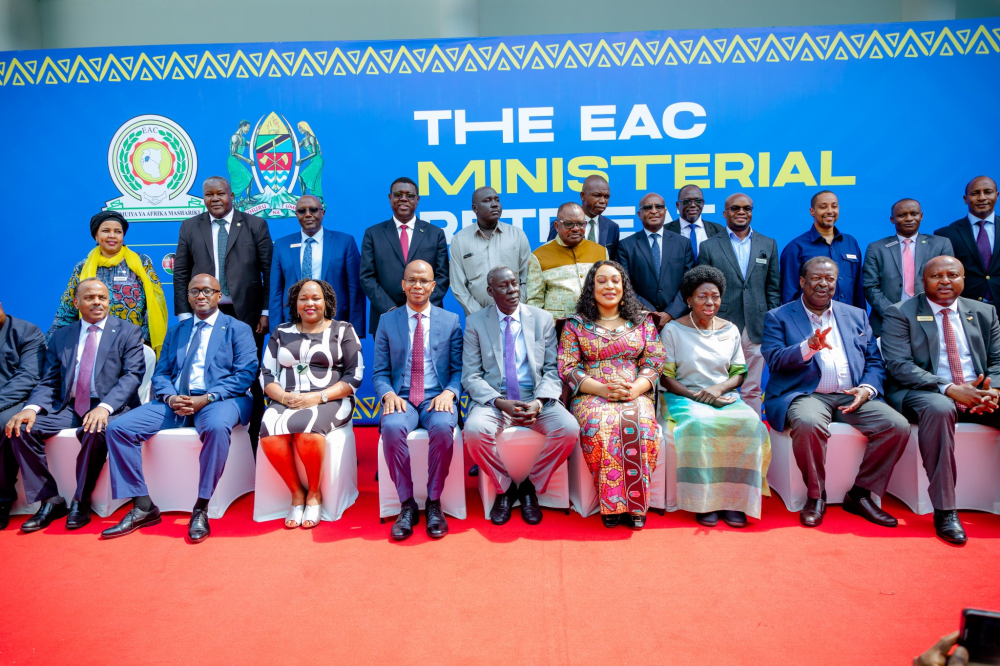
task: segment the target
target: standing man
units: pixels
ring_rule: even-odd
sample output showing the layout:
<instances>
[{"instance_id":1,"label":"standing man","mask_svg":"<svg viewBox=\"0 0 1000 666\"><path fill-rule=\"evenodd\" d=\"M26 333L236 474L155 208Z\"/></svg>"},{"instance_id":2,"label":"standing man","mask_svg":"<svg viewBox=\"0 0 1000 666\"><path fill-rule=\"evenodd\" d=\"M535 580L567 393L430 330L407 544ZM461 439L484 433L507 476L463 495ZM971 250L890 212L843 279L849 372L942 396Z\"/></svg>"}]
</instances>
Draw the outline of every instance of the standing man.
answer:
<instances>
[{"instance_id":1,"label":"standing man","mask_svg":"<svg viewBox=\"0 0 1000 666\"><path fill-rule=\"evenodd\" d=\"M477 218L475 225L467 226L454 235L451 241L451 263L452 289L456 299L468 315L490 306L493 302L488 293L487 275L492 268L502 265L516 268L520 284L520 293L526 293L529 260L531 253L530 243L522 230L509 224L500 222L502 211L499 195L491 187L481 187L474 191L472 198L472 209Z\"/></svg>"},{"instance_id":2,"label":"standing man","mask_svg":"<svg viewBox=\"0 0 1000 666\"><path fill-rule=\"evenodd\" d=\"M868 443L856 480L844 499L843 509L880 526L895 527L898 521L874 503L870 494L883 495L894 467L909 439L909 423L879 398L886 371L864 310L833 300L838 281L837 264L829 257L814 257L803 263L800 273L801 297L765 314L762 348L770 373L764 405L771 427L790 434L795 458L808 490L808 499L800 514L800 523L808 528L821 525L826 508L825 461L831 421L851 424L867 437Z\"/></svg>"},{"instance_id":3,"label":"standing man","mask_svg":"<svg viewBox=\"0 0 1000 666\"><path fill-rule=\"evenodd\" d=\"M586 219L586 226L584 236L587 240L598 243L607 248L610 259L617 261L617 255L620 237L620 228L617 223L602 215L608 206L610 195L609 183L602 175L592 174L584 180L580 195L582 208ZM557 235L556 222L552 223L547 241L553 241Z\"/></svg>"},{"instance_id":4,"label":"standing man","mask_svg":"<svg viewBox=\"0 0 1000 666\"><path fill-rule=\"evenodd\" d=\"M193 275L204 274L213 276L222 286L218 308L221 312L248 325L253 332L259 361L265 337L270 332L268 304L273 245L265 219L234 210L230 184L225 178L214 176L204 181L203 192L207 212L185 220L181 226L174 265L174 291L175 313L181 322L193 317L188 291L189 283ZM263 392L259 382L252 382L253 410L249 426L250 438L255 452L264 408Z\"/></svg>"},{"instance_id":5,"label":"standing man","mask_svg":"<svg viewBox=\"0 0 1000 666\"><path fill-rule=\"evenodd\" d=\"M381 432L384 455L401 504L401 510L391 530L392 539L403 540L412 535L413 528L419 521L419 507L414 499L410 456L407 444L407 435L419 427L426 428L429 438L426 512L428 536L441 538L449 531L440 500L453 455L454 431L457 421L457 400L461 393L462 351L462 329L457 315L432 305L429 299L435 288L433 268L421 259L407 264L402 287L407 297L406 306L385 314L375 340L373 386L382 403Z\"/></svg>"},{"instance_id":6,"label":"standing man","mask_svg":"<svg viewBox=\"0 0 1000 666\"><path fill-rule=\"evenodd\" d=\"M724 274L727 286L718 315L732 322L741 332L741 343L748 372L740 391L743 401L761 416L761 382L764 360L760 350L765 313L780 306L779 258L776 241L751 229L753 200L742 192L728 196L723 213L729 233L715 235L702 244L698 264L713 266Z\"/></svg>"},{"instance_id":7,"label":"standing man","mask_svg":"<svg viewBox=\"0 0 1000 666\"><path fill-rule=\"evenodd\" d=\"M810 213L814 221L813 226L805 233L791 241L782 251L780 259L780 272L782 279L782 303L786 304L798 298L801 294L798 277L802 265L810 258L820 256L833 260L838 268L838 281L834 298L839 302L865 310L866 306L861 268L861 252L857 242L853 236L840 233L835 225L839 217L839 200L833 192L825 190L815 194L811 199Z\"/></svg>"},{"instance_id":8,"label":"standing man","mask_svg":"<svg viewBox=\"0 0 1000 666\"><path fill-rule=\"evenodd\" d=\"M995 210L998 194L995 180L986 176L978 176L970 181L965 188L964 200L968 209L967 215L945 227L935 231L935 235L949 238L954 249L954 256L964 265L967 280L965 298L987 302L996 306L1000 301L1000 254L997 250Z\"/></svg>"},{"instance_id":9,"label":"standing man","mask_svg":"<svg viewBox=\"0 0 1000 666\"><path fill-rule=\"evenodd\" d=\"M433 266L436 285L429 301L439 308L449 287L449 274L447 240L443 231L437 226L416 218L416 211L420 199L416 183L407 177L400 177L391 183L388 198L393 214L391 219L365 229L362 245L360 279L362 287L370 302L369 332L373 335L377 333L380 317L387 312L403 305L407 299L401 287L406 263L419 259Z\"/></svg>"},{"instance_id":10,"label":"standing man","mask_svg":"<svg viewBox=\"0 0 1000 666\"><path fill-rule=\"evenodd\" d=\"M669 321L683 315L688 308L680 294L680 287L683 274L695 266L694 254L690 242L679 234L665 229L666 209L664 199L656 193L649 193L640 200L638 214L644 229L624 239L619 246L619 261L631 281L638 299L652 312L658 329L662 329Z\"/></svg>"},{"instance_id":11,"label":"standing man","mask_svg":"<svg viewBox=\"0 0 1000 666\"><path fill-rule=\"evenodd\" d=\"M700 245L709 238L718 235L724 235L725 227L714 222L703 220L701 216L704 206L704 196L702 191L697 185L687 185L678 192L678 199L675 203L679 218L666 225L666 230L682 235L691 246L695 262L697 263L700 251Z\"/></svg>"},{"instance_id":12,"label":"standing man","mask_svg":"<svg viewBox=\"0 0 1000 666\"><path fill-rule=\"evenodd\" d=\"M326 281L332 286L337 297L336 320L351 322L360 339L365 336L366 308L365 297L360 278L360 257L354 237L348 234L323 228L325 205L314 195L300 197L296 205L296 214L302 231L275 241L270 276L270 331L290 319L288 305L285 301L289 287L304 278Z\"/></svg>"},{"instance_id":13,"label":"standing man","mask_svg":"<svg viewBox=\"0 0 1000 666\"><path fill-rule=\"evenodd\" d=\"M582 291L584 279L594 263L608 259L608 250L601 244L584 238L584 231L588 224L583 207L570 201L559 206L556 221L557 237L538 248L531 255L529 260L527 304L547 311L556 319L568 317L576 312L576 305Z\"/></svg>"},{"instance_id":14,"label":"standing man","mask_svg":"<svg viewBox=\"0 0 1000 666\"><path fill-rule=\"evenodd\" d=\"M881 336L882 322L885 311L893 304L903 302L923 293L923 269L927 262L934 257L944 255L954 256L951 242L947 237L918 234L923 215L920 204L915 199L903 199L892 205L890 219L896 229L896 234L871 243L866 250L863 268L863 281L866 297L871 306L870 324L876 337Z\"/></svg>"},{"instance_id":15,"label":"standing man","mask_svg":"<svg viewBox=\"0 0 1000 666\"><path fill-rule=\"evenodd\" d=\"M968 540L956 511L955 494L956 474L954 444L956 422L972 422L1000 428L1000 413L997 409L998 393L994 387L1000 385L1000 325L995 307L961 296L964 286L964 269L960 261L952 257L943 256L930 259L923 271L923 294L887 309L883 326L882 347L889 378L886 395L889 404L918 426L918 442L929 485L929 494L934 510L934 522L937 535L948 543L963 544Z\"/></svg>"}]
</instances>

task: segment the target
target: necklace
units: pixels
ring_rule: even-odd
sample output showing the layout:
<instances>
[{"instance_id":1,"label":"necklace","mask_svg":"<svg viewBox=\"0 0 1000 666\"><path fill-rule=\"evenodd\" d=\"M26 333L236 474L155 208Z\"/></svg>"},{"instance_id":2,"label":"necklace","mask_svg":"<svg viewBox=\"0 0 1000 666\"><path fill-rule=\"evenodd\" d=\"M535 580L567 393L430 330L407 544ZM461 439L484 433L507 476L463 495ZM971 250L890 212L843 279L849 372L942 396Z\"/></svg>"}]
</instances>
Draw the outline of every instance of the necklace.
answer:
<instances>
[{"instance_id":1,"label":"necklace","mask_svg":"<svg viewBox=\"0 0 1000 666\"><path fill-rule=\"evenodd\" d=\"M716 329L715 326L715 318L712 319L711 324L712 327L707 333L702 331L694 319L692 314L689 313L689 318L693 326L698 333L703 337L711 337Z\"/></svg>"},{"instance_id":2,"label":"necklace","mask_svg":"<svg viewBox=\"0 0 1000 666\"><path fill-rule=\"evenodd\" d=\"M614 316L608 317L599 317L600 322L601 321L614 321L619 319L620 317L620 313L616 313Z\"/></svg>"}]
</instances>

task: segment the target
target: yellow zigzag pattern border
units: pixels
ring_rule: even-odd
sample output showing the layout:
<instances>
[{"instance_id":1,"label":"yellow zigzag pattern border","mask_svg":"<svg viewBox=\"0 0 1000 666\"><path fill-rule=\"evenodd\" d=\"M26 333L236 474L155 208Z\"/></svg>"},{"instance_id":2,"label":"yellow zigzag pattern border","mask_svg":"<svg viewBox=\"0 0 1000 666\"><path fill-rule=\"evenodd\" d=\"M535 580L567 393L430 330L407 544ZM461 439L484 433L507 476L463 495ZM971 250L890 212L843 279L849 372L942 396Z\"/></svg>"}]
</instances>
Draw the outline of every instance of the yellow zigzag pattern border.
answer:
<instances>
[{"instance_id":1,"label":"yellow zigzag pattern border","mask_svg":"<svg viewBox=\"0 0 1000 666\"><path fill-rule=\"evenodd\" d=\"M205 53L125 56L83 57L35 60L0 60L0 86L78 83L233 78L264 78L432 73L624 67L765 63L800 61L936 57L1000 53L1000 28L979 27L952 31L949 27L919 32L912 28L883 34L877 30L848 35L844 32L814 36L808 33L781 37L772 34L745 39L737 34L731 38L640 41L614 41L614 37L583 43L542 39L528 44L473 47L471 43L446 48L436 45L418 49L365 47L352 49L281 51L273 49L263 52Z\"/></svg>"}]
</instances>

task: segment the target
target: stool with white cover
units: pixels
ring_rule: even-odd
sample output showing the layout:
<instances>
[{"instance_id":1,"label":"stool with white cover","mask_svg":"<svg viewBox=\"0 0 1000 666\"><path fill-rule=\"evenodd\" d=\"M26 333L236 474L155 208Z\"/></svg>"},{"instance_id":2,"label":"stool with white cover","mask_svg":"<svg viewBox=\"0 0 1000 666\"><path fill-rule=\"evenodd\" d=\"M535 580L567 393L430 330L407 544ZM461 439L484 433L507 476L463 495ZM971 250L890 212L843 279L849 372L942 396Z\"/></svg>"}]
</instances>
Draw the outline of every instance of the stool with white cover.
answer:
<instances>
[{"instance_id":1,"label":"stool with white cover","mask_svg":"<svg viewBox=\"0 0 1000 666\"><path fill-rule=\"evenodd\" d=\"M440 499L443 512L459 519L466 519L467 513L464 474L464 454L461 431L456 427L454 433L454 446L451 462ZM409 450L414 499L422 510L425 505L427 498L429 437L426 429L420 428L408 433L407 446ZM380 436L378 448L379 510L380 521L384 522L385 518L398 515L401 510L401 504L386 461Z\"/></svg>"},{"instance_id":2,"label":"stool with white cover","mask_svg":"<svg viewBox=\"0 0 1000 666\"><path fill-rule=\"evenodd\" d=\"M545 443L545 436L526 427L514 426L505 429L496 436L496 446L498 454L512 480L516 483L524 482L538 458ZM567 514L570 506L569 489L569 471L568 460L560 464L551 477L545 492L537 494L539 505L544 507L564 509ZM489 519L491 510L496 497L496 491L489 475L481 470L478 477L479 489L485 512L485 517ZM514 506L520 505L518 500Z\"/></svg>"}]
</instances>

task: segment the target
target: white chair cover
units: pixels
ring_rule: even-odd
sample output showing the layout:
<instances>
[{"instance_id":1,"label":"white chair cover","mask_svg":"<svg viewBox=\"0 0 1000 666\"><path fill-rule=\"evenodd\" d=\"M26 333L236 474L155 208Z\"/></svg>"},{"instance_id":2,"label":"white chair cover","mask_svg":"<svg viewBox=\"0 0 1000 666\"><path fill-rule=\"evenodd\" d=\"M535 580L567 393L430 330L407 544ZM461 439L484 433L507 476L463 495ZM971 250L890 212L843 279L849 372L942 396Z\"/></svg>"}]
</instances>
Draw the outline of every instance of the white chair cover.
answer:
<instances>
[{"instance_id":1,"label":"white chair cover","mask_svg":"<svg viewBox=\"0 0 1000 666\"><path fill-rule=\"evenodd\" d=\"M144 350L145 370L143 379L138 390L138 396L142 404L149 402L150 398L151 381L157 360L155 352L151 347L144 345Z\"/></svg>"},{"instance_id":2,"label":"white chair cover","mask_svg":"<svg viewBox=\"0 0 1000 666\"><path fill-rule=\"evenodd\" d=\"M338 521L346 509L353 505L358 496L357 483L357 461L355 439L352 422L334 430L326 436L327 448L320 483L322 498L321 521ZM291 493L264 453L259 451L256 472L256 484L254 506L254 521L261 522L285 518L291 506ZM296 453L295 458L300 480L306 485L306 476L304 468Z\"/></svg>"},{"instance_id":3,"label":"white chair cover","mask_svg":"<svg viewBox=\"0 0 1000 666\"><path fill-rule=\"evenodd\" d=\"M442 510L447 514L459 519L466 519L467 513L464 474L464 451L460 429L456 427L454 433L454 448L451 462L440 499ZM411 479L413 483L414 498L420 508L424 508L427 498L429 437L425 429L419 428L410 433L407 438L411 464ZM380 436L378 447L379 509L380 519L398 515L401 509L400 501L386 462Z\"/></svg>"},{"instance_id":4,"label":"white chair cover","mask_svg":"<svg viewBox=\"0 0 1000 666\"><path fill-rule=\"evenodd\" d=\"M544 445L545 437L529 428L521 427L509 427L497 436L497 449L500 458L514 482L520 483L527 477L538 458ZM552 475L545 493L538 493L539 504L544 507L564 509L568 512L570 504L569 493L569 474L568 461L564 461ZM497 493L486 471L480 470L478 478L479 491L484 507L485 516L488 520Z\"/></svg>"}]
</instances>

